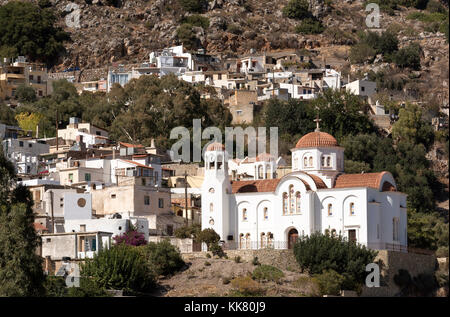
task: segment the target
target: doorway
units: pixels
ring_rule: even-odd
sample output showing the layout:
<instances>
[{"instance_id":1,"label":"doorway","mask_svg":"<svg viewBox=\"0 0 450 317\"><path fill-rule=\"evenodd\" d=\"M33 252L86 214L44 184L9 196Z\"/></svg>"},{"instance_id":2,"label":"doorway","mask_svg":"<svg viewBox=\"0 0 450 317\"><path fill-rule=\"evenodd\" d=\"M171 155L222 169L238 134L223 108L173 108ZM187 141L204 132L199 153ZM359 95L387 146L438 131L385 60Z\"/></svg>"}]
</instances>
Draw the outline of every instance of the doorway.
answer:
<instances>
[{"instance_id":1,"label":"doorway","mask_svg":"<svg viewBox=\"0 0 450 317\"><path fill-rule=\"evenodd\" d=\"M348 232L348 237L349 241L355 242L357 241L356 234L356 230L354 229L349 229Z\"/></svg>"},{"instance_id":2,"label":"doorway","mask_svg":"<svg viewBox=\"0 0 450 317\"><path fill-rule=\"evenodd\" d=\"M288 232L288 249L292 249L298 238L298 231L294 228Z\"/></svg>"}]
</instances>

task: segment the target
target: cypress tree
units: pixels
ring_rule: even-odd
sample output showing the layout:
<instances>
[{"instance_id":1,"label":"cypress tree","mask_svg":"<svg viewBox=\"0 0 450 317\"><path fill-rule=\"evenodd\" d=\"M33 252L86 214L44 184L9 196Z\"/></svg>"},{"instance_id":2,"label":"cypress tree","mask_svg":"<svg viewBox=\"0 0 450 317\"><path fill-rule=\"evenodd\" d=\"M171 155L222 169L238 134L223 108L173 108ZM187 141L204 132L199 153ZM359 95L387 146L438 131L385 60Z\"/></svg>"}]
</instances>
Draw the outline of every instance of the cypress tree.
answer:
<instances>
[{"instance_id":1,"label":"cypress tree","mask_svg":"<svg viewBox=\"0 0 450 317\"><path fill-rule=\"evenodd\" d=\"M42 260L40 256L36 254L36 250L40 243L40 239L36 233L33 226L34 218L32 208L33 202L30 191L24 186L15 186L15 173L14 166L4 157L2 149L0 147L0 296L40 296L44 294L44 286L43 288L44 276L42 266Z\"/></svg>"}]
</instances>

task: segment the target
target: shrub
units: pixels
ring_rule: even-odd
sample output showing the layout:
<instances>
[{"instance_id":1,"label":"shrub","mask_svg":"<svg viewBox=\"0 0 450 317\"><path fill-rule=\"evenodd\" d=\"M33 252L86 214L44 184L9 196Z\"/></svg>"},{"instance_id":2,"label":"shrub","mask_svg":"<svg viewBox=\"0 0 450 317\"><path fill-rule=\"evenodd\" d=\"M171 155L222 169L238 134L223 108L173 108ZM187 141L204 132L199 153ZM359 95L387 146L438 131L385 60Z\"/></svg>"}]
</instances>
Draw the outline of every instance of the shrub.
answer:
<instances>
[{"instance_id":1,"label":"shrub","mask_svg":"<svg viewBox=\"0 0 450 317\"><path fill-rule=\"evenodd\" d=\"M290 0L288 3L282 10L283 13L286 17L294 19L303 19L309 17L311 15L308 9L309 5L307 0Z\"/></svg>"},{"instance_id":2,"label":"shrub","mask_svg":"<svg viewBox=\"0 0 450 317\"><path fill-rule=\"evenodd\" d=\"M294 245L294 255L302 270L307 269L310 274L321 274L325 271L329 270L333 270L342 275L346 278L344 282L346 289L356 289L357 285L364 282L366 274L365 269L366 265L373 262L377 253L376 251L370 250L365 247L346 240L340 236L336 237L327 236L320 233L315 233L311 235L303 237Z\"/></svg>"},{"instance_id":3,"label":"shrub","mask_svg":"<svg viewBox=\"0 0 450 317\"><path fill-rule=\"evenodd\" d=\"M101 287L95 283L92 279L86 277L82 277L80 280L80 287L73 287L67 288L67 292L66 296L71 297L110 297L105 288Z\"/></svg>"},{"instance_id":4,"label":"shrub","mask_svg":"<svg viewBox=\"0 0 450 317\"><path fill-rule=\"evenodd\" d=\"M113 237L113 241L114 240L116 244L120 244L124 243L124 244L132 246L137 246L146 245L147 241L145 240L145 236L143 233L139 232L136 230L132 229L123 234Z\"/></svg>"},{"instance_id":5,"label":"shrub","mask_svg":"<svg viewBox=\"0 0 450 317\"><path fill-rule=\"evenodd\" d=\"M435 275L422 273L417 276L412 278L410 274L407 270L400 269L394 277L395 284L401 288L401 294L405 296L429 296L439 287L439 283Z\"/></svg>"},{"instance_id":6,"label":"shrub","mask_svg":"<svg viewBox=\"0 0 450 317\"><path fill-rule=\"evenodd\" d=\"M207 261L205 261L204 264L204 266L211 266L211 263Z\"/></svg>"},{"instance_id":7,"label":"shrub","mask_svg":"<svg viewBox=\"0 0 450 317\"><path fill-rule=\"evenodd\" d=\"M421 50L419 44L415 43L413 43L408 46L401 49L394 55L393 60L400 68L411 68L415 70L419 70L420 68L420 56Z\"/></svg>"},{"instance_id":8,"label":"shrub","mask_svg":"<svg viewBox=\"0 0 450 317\"><path fill-rule=\"evenodd\" d=\"M240 26L236 24L229 24L227 27L227 31L233 34L238 35L242 34L242 30Z\"/></svg>"},{"instance_id":9,"label":"shrub","mask_svg":"<svg viewBox=\"0 0 450 317\"><path fill-rule=\"evenodd\" d=\"M301 276L296 280L294 281L293 285L298 288L302 290L303 292L309 296L319 296L320 294L317 279L307 276Z\"/></svg>"},{"instance_id":10,"label":"shrub","mask_svg":"<svg viewBox=\"0 0 450 317\"><path fill-rule=\"evenodd\" d=\"M193 30L192 29L192 25L188 24L181 24L181 25L176 31L176 35L179 41L183 43L188 49L192 49L198 47L199 45L199 41L196 36Z\"/></svg>"},{"instance_id":11,"label":"shrub","mask_svg":"<svg viewBox=\"0 0 450 317\"><path fill-rule=\"evenodd\" d=\"M181 7L185 10L189 12L199 13L204 11L204 10L208 4L208 0L177 0Z\"/></svg>"},{"instance_id":12,"label":"shrub","mask_svg":"<svg viewBox=\"0 0 450 317\"><path fill-rule=\"evenodd\" d=\"M150 289L154 284L156 278L154 273L150 268L147 262L141 254L140 249L125 244L113 245L110 249L100 251L91 259L86 259L85 263L81 265L81 276L91 278L96 287L111 289L122 289L138 291L145 291Z\"/></svg>"},{"instance_id":13,"label":"shrub","mask_svg":"<svg viewBox=\"0 0 450 317\"><path fill-rule=\"evenodd\" d=\"M241 263L241 257L239 256L235 256L234 258L234 262L237 263Z\"/></svg>"},{"instance_id":14,"label":"shrub","mask_svg":"<svg viewBox=\"0 0 450 317\"><path fill-rule=\"evenodd\" d=\"M206 253L206 258L211 258L211 255L208 253Z\"/></svg>"},{"instance_id":15,"label":"shrub","mask_svg":"<svg viewBox=\"0 0 450 317\"><path fill-rule=\"evenodd\" d=\"M376 52L372 47L365 43L359 43L351 47L349 57L352 63L362 63L373 60L374 56L375 56Z\"/></svg>"},{"instance_id":16,"label":"shrub","mask_svg":"<svg viewBox=\"0 0 450 317\"><path fill-rule=\"evenodd\" d=\"M44 283L44 287L46 291L46 296L51 297L62 297L67 295L67 289L66 285L65 280L63 277L59 276L46 276L45 282Z\"/></svg>"},{"instance_id":17,"label":"shrub","mask_svg":"<svg viewBox=\"0 0 450 317\"><path fill-rule=\"evenodd\" d=\"M265 292L264 291L260 286L258 282L254 281L251 277L247 276L243 277L242 276L234 279L231 282L232 287L233 287L237 293L234 295L249 296L256 296L261 295Z\"/></svg>"},{"instance_id":18,"label":"shrub","mask_svg":"<svg viewBox=\"0 0 450 317\"><path fill-rule=\"evenodd\" d=\"M211 251L213 255L219 256L221 258L225 256L225 254L221 246L216 242L211 245L210 244L209 251Z\"/></svg>"},{"instance_id":19,"label":"shrub","mask_svg":"<svg viewBox=\"0 0 450 317\"><path fill-rule=\"evenodd\" d=\"M314 278L317 282L318 287L320 295L339 295L343 285L345 278L333 270L328 270L320 274L315 275Z\"/></svg>"},{"instance_id":20,"label":"shrub","mask_svg":"<svg viewBox=\"0 0 450 317\"><path fill-rule=\"evenodd\" d=\"M201 28L206 29L209 27L210 23L208 18L197 14L186 17L182 21L182 23L186 23L194 26L203 27Z\"/></svg>"},{"instance_id":21,"label":"shrub","mask_svg":"<svg viewBox=\"0 0 450 317\"><path fill-rule=\"evenodd\" d=\"M322 33L325 29L320 20L309 18L306 19L302 20L302 21L298 26L297 24L296 29L295 28L296 33L305 34L318 34Z\"/></svg>"},{"instance_id":22,"label":"shrub","mask_svg":"<svg viewBox=\"0 0 450 317\"><path fill-rule=\"evenodd\" d=\"M269 281L278 282L283 276L284 278L284 273L279 269L273 266L267 265L261 265L256 268L255 269L252 274L253 279L260 281Z\"/></svg>"},{"instance_id":23,"label":"shrub","mask_svg":"<svg viewBox=\"0 0 450 317\"><path fill-rule=\"evenodd\" d=\"M156 243L151 242L147 245L143 247L143 252L146 259L148 263L153 269L157 275L169 275L174 273L182 268L185 264L178 249L174 246L167 240L163 240L162 242Z\"/></svg>"},{"instance_id":24,"label":"shrub","mask_svg":"<svg viewBox=\"0 0 450 317\"><path fill-rule=\"evenodd\" d=\"M261 264L258 259L259 258L255 256L252 261L252 264L256 266L257 265L261 265Z\"/></svg>"}]
</instances>

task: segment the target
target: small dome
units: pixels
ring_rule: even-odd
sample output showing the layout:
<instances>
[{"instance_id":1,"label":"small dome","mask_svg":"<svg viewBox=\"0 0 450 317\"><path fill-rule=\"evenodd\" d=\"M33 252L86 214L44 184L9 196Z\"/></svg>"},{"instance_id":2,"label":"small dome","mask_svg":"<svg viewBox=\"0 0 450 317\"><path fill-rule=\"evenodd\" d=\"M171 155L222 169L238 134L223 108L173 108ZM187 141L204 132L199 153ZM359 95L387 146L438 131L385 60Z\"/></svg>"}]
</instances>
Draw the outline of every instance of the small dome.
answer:
<instances>
[{"instance_id":1,"label":"small dome","mask_svg":"<svg viewBox=\"0 0 450 317\"><path fill-rule=\"evenodd\" d=\"M338 146L337 140L331 135L327 133L318 131L317 131L306 134L296 143L296 148L322 147L333 147Z\"/></svg>"},{"instance_id":2,"label":"small dome","mask_svg":"<svg viewBox=\"0 0 450 317\"><path fill-rule=\"evenodd\" d=\"M223 144L216 142L212 142L214 143L209 144L206 149L206 151L225 151L225 146Z\"/></svg>"}]
</instances>

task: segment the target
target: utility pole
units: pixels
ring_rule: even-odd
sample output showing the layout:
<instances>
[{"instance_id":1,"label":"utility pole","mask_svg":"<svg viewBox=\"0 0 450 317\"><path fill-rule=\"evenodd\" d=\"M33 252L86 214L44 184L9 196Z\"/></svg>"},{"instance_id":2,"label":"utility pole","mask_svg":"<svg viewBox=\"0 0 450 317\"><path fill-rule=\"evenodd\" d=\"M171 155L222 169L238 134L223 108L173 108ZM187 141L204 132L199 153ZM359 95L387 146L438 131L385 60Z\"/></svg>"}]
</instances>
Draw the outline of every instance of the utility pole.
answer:
<instances>
[{"instance_id":1,"label":"utility pole","mask_svg":"<svg viewBox=\"0 0 450 317\"><path fill-rule=\"evenodd\" d=\"M56 230L55 229L54 213L53 198L54 194L53 196L53 191L50 190L49 192L50 194L50 198L51 214L52 229L52 233L55 233Z\"/></svg>"},{"instance_id":2,"label":"utility pole","mask_svg":"<svg viewBox=\"0 0 450 317\"><path fill-rule=\"evenodd\" d=\"M59 143L58 140L58 110L56 110L56 119L55 123L56 133L56 151L58 152L59 147L58 144Z\"/></svg>"},{"instance_id":3,"label":"utility pole","mask_svg":"<svg viewBox=\"0 0 450 317\"><path fill-rule=\"evenodd\" d=\"M189 225L188 214L188 206L187 189L187 172L185 169L184 178L185 194L185 207L186 217L186 221L187 225Z\"/></svg>"}]
</instances>

